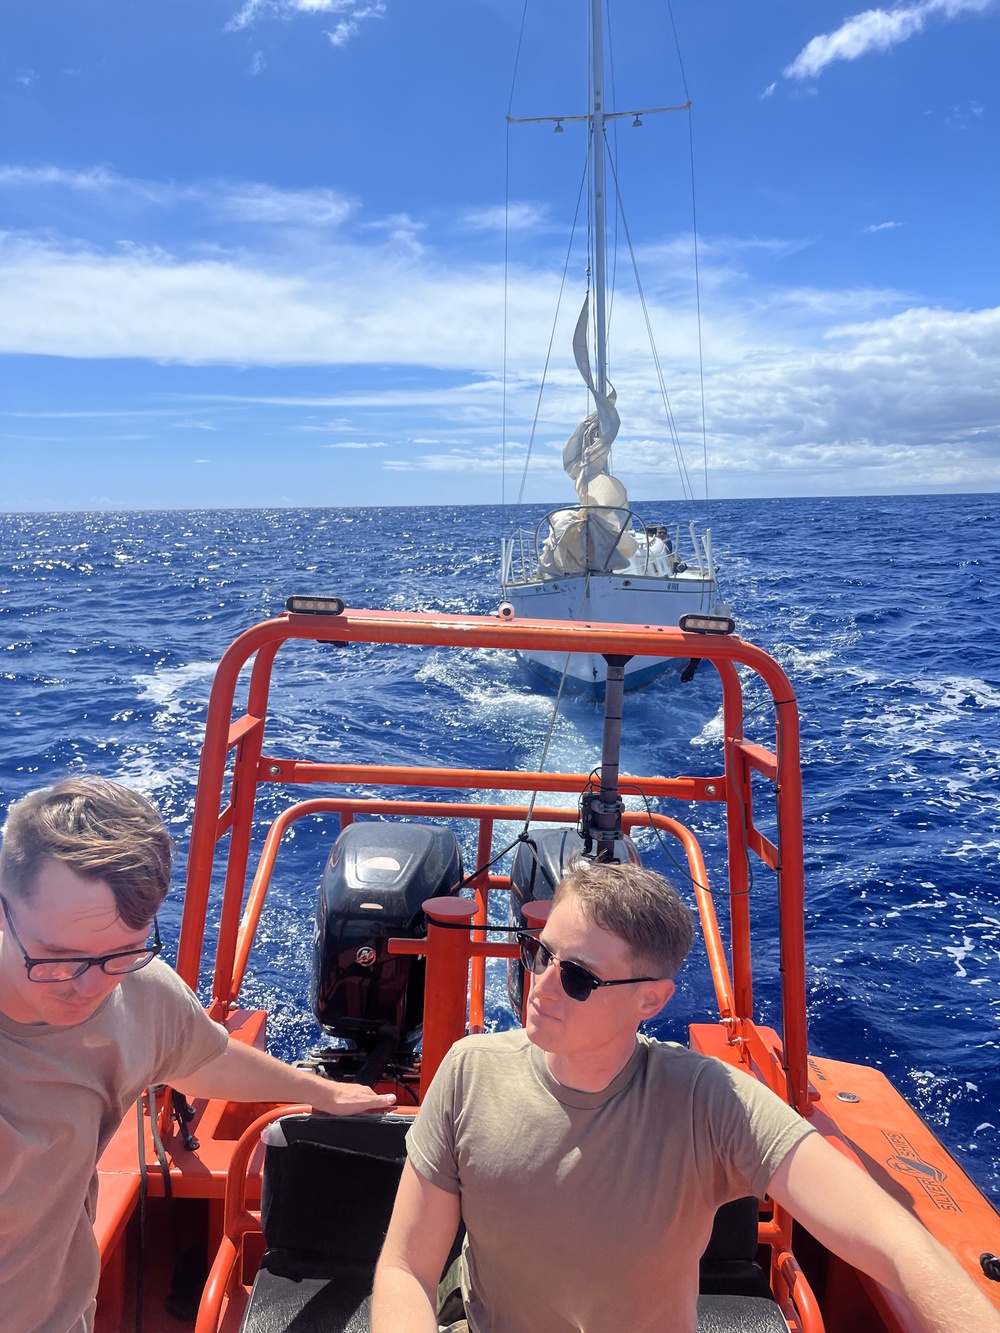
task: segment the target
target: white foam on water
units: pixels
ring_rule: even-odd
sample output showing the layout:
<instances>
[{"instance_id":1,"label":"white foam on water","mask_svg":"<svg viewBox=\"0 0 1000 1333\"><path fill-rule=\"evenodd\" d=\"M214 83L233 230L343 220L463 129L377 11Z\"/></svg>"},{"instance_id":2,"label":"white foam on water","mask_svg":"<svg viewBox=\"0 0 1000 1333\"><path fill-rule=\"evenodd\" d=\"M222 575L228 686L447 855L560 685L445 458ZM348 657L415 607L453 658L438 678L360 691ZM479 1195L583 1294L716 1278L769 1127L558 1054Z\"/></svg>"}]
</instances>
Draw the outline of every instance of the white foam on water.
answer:
<instances>
[{"instance_id":1,"label":"white foam on water","mask_svg":"<svg viewBox=\"0 0 1000 1333\"><path fill-rule=\"evenodd\" d=\"M176 785L190 789L192 805L199 764L200 746L192 746L190 759L186 762L173 754L169 763L164 764L164 751L163 747L131 746L120 756L114 777L128 787L137 791L159 807L165 790ZM174 825L187 824L190 820L190 809L166 817L166 822Z\"/></svg>"},{"instance_id":2,"label":"white foam on water","mask_svg":"<svg viewBox=\"0 0 1000 1333\"><path fill-rule=\"evenodd\" d=\"M975 947L972 940L968 935L964 935L962 946L945 946L943 952L952 956L956 966L956 976L965 978L968 974L962 964L964 960L973 954Z\"/></svg>"},{"instance_id":3,"label":"white foam on water","mask_svg":"<svg viewBox=\"0 0 1000 1333\"><path fill-rule=\"evenodd\" d=\"M714 716L706 722L699 733L691 739L690 745L698 747L717 746L722 744L725 737L723 709L720 707Z\"/></svg>"},{"instance_id":4,"label":"white foam on water","mask_svg":"<svg viewBox=\"0 0 1000 1333\"><path fill-rule=\"evenodd\" d=\"M193 662L184 666L160 668L151 673L139 673L133 678L140 691L139 698L165 707L167 714L175 714L192 701L192 697L201 703L208 700L210 682L215 673L217 662ZM203 689L192 690L191 686L201 681L208 682Z\"/></svg>"}]
</instances>

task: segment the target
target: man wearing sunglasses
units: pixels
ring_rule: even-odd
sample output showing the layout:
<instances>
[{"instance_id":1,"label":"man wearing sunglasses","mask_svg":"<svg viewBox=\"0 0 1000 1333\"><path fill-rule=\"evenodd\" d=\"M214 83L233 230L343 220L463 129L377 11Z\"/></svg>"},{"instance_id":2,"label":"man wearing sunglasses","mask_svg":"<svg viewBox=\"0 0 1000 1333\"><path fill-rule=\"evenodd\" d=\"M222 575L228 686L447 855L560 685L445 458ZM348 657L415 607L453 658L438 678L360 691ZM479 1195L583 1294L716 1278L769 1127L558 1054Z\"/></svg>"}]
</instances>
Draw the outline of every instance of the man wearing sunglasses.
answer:
<instances>
[{"instance_id":1,"label":"man wearing sunglasses","mask_svg":"<svg viewBox=\"0 0 1000 1333\"><path fill-rule=\"evenodd\" d=\"M369 1088L321 1080L229 1038L223 1028L209 1020L197 998L157 956L162 948L156 914L169 888L173 845L155 809L141 796L100 778L74 778L27 796L9 810L0 858L0 1327L13 1333L90 1333L100 1263L93 1231L97 1159L130 1105L146 1087L164 1082L190 1095L265 1102L307 1102L326 1112L346 1114L388 1106L395 1098L374 1095Z\"/></svg>"},{"instance_id":2,"label":"man wearing sunglasses","mask_svg":"<svg viewBox=\"0 0 1000 1333\"><path fill-rule=\"evenodd\" d=\"M468 1230L463 1254L448 1276L458 1275L466 1319L448 1326L459 1333L696 1333L699 1264L719 1206L738 1197L772 1195L833 1251L914 1303L921 1329L933 1333L1000 1329L997 1314L940 1246L905 1212L762 1084L718 1061L637 1035L638 1026L658 1013L674 993L674 977L693 941L692 916L661 876L632 865L584 865L561 881L541 937L521 936L522 960L532 979L523 1030L464 1038L445 1057L407 1139L408 1156L374 1287L372 1333L432 1333L455 1316L439 1305L439 1278L461 1219Z\"/></svg>"}]
</instances>

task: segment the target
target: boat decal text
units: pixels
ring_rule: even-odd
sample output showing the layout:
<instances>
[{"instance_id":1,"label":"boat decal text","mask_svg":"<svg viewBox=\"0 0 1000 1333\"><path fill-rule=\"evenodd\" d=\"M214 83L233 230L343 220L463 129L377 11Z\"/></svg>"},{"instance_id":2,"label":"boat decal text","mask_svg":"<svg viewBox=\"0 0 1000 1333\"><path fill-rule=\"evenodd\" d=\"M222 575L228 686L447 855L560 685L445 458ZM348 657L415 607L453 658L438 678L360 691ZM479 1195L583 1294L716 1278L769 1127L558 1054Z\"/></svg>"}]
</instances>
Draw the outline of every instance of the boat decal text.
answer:
<instances>
[{"instance_id":1,"label":"boat decal text","mask_svg":"<svg viewBox=\"0 0 1000 1333\"><path fill-rule=\"evenodd\" d=\"M886 1159L886 1165L891 1169L916 1181L937 1209L950 1212L962 1212L961 1208L943 1185L948 1176L940 1168L924 1160L904 1135L898 1132L882 1131L895 1154Z\"/></svg>"}]
</instances>

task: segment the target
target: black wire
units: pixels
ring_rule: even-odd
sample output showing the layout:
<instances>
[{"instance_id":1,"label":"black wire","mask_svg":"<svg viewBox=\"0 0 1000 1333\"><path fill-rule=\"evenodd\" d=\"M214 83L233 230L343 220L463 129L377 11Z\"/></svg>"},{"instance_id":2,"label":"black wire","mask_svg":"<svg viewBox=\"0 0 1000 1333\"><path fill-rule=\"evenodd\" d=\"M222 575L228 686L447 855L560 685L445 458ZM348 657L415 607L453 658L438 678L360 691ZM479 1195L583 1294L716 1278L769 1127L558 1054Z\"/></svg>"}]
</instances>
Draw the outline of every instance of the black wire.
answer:
<instances>
[{"instance_id":1,"label":"black wire","mask_svg":"<svg viewBox=\"0 0 1000 1333\"><path fill-rule=\"evenodd\" d=\"M176 1262L180 1254L180 1240L178 1221L172 1188L169 1164L157 1123L156 1092L155 1087L149 1087L148 1092L150 1111L151 1135L155 1151L159 1164L164 1187L164 1196L169 1210Z\"/></svg>"}]
</instances>

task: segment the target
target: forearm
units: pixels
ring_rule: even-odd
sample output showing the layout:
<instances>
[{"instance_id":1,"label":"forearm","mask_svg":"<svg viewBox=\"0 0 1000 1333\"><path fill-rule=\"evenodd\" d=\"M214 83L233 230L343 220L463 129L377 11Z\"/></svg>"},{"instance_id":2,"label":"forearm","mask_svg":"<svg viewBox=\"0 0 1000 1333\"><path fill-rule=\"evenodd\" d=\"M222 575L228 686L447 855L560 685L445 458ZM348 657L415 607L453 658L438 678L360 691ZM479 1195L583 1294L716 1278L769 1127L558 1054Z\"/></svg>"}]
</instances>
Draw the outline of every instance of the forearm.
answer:
<instances>
[{"instance_id":1,"label":"forearm","mask_svg":"<svg viewBox=\"0 0 1000 1333\"><path fill-rule=\"evenodd\" d=\"M890 1259L883 1251L871 1250L868 1254L858 1255L858 1265L888 1288L904 1298L919 1319L922 1333L967 1333L971 1328L980 1333L997 1333L1000 1329L1000 1314L947 1251L918 1223L907 1217L911 1233Z\"/></svg>"},{"instance_id":2,"label":"forearm","mask_svg":"<svg viewBox=\"0 0 1000 1333\"><path fill-rule=\"evenodd\" d=\"M923 1333L1000 1333L1000 1315L970 1277L909 1211L905 1210L856 1165L815 1134L803 1139L788 1155L768 1185L768 1193L784 1206L824 1247L904 1300L912 1310Z\"/></svg>"},{"instance_id":3,"label":"forearm","mask_svg":"<svg viewBox=\"0 0 1000 1333\"><path fill-rule=\"evenodd\" d=\"M296 1069L253 1047L231 1040L223 1054L189 1075L176 1080L176 1086L190 1097L219 1098L231 1101L288 1103L301 1102L334 1114L350 1114L371 1109L388 1109L396 1101L392 1095L377 1096L361 1085L340 1083L322 1078L308 1070Z\"/></svg>"},{"instance_id":4,"label":"forearm","mask_svg":"<svg viewBox=\"0 0 1000 1333\"><path fill-rule=\"evenodd\" d=\"M436 1314L436 1291L428 1291L424 1284L409 1270L381 1261L376 1271L372 1302L372 1333L437 1333L438 1325Z\"/></svg>"}]
</instances>

